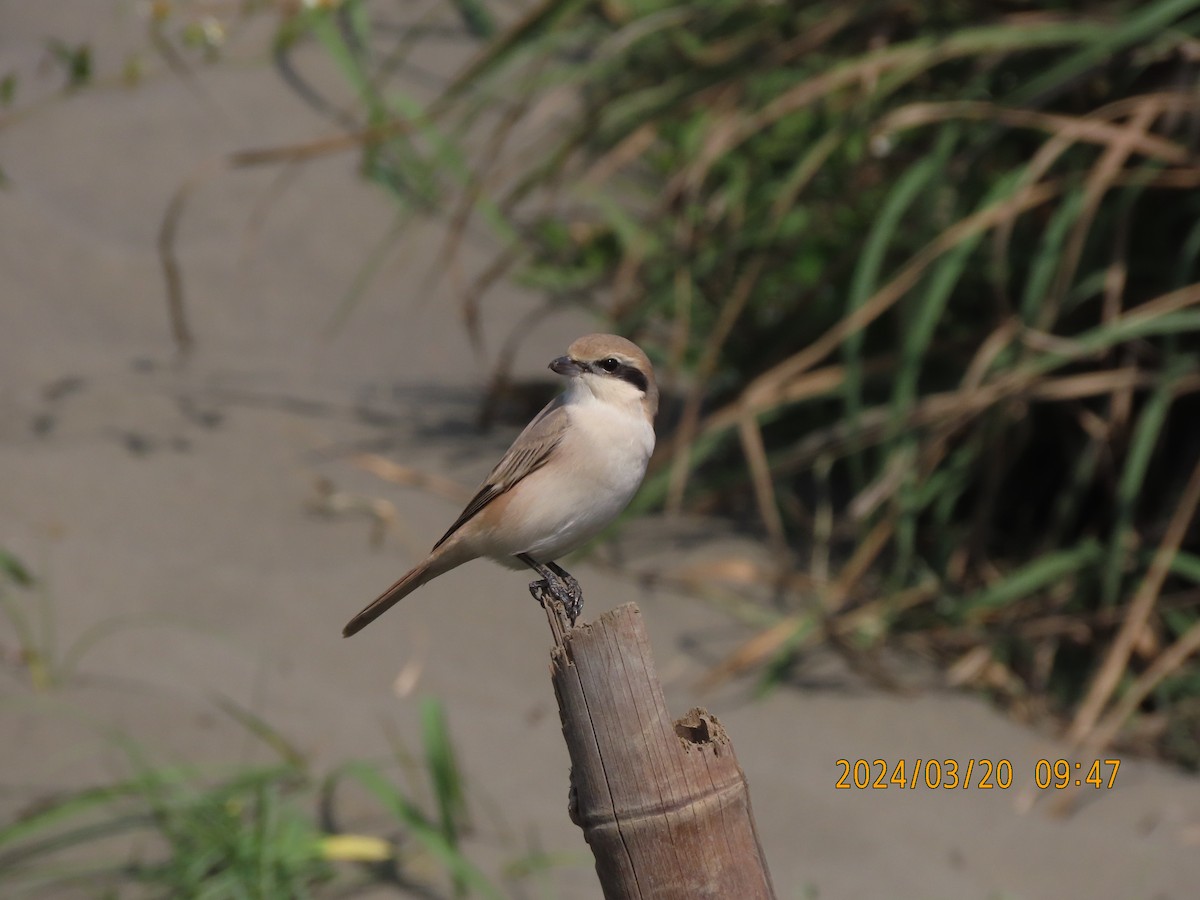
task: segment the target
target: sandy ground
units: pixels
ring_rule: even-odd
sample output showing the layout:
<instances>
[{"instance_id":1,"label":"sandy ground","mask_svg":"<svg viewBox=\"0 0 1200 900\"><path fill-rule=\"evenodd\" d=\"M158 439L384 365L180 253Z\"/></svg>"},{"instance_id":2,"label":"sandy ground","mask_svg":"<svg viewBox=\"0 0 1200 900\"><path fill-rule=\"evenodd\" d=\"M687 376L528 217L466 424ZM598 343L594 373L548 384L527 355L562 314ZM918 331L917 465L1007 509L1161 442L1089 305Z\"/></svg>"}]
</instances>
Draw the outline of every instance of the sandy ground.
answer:
<instances>
[{"instance_id":1,"label":"sandy ground","mask_svg":"<svg viewBox=\"0 0 1200 900\"><path fill-rule=\"evenodd\" d=\"M426 491L389 486L356 468L349 457L364 448L473 486L514 434L508 427L481 436L471 427L488 363L472 355L449 291L426 278L441 232L419 227L405 236L344 328L331 338L325 328L360 264L392 221L389 200L357 179L349 155L308 164L270 204L277 169L220 174L194 192L178 238L198 350L181 366L169 341L154 239L170 193L200 166L231 150L304 140L329 132L245 43L238 61L205 70L193 84L170 74L156 74L135 90L103 86L49 102L0 129L0 165L10 181L0 194L0 542L35 570L62 649L102 622L114 624L60 689L34 694L15 658L16 636L2 624L0 811L5 816L42 795L119 776L125 764L112 735L128 734L161 759L224 762L254 757L253 742L213 704L222 695L259 713L325 768L351 758L386 758L393 732L413 747L419 696L443 700L480 819L479 854L492 871L533 846L574 859L547 876L543 897L599 898L586 847L566 817L567 762L547 674L547 633L520 576L480 562L441 578L349 643L338 636L343 621L409 565L458 511L455 503ZM592 615L631 598L641 602L673 709L704 703L726 723L749 779L762 840L781 898L1186 898L1200 882L1200 781L1139 759L1124 760L1114 789L1087 793L1075 814L1062 818L1032 786L1034 760L1064 755L1063 745L1007 721L973 698L935 690L901 698L866 688L825 658L812 660L801 686L752 702L745 684L700 698L693 687L706 666L745 633L717 611L669 591L641 591L611 569L579 564ZM0 1L0 73L19 73L19 106L61 82L44 64L46 38L91 42L99 75L111 75L144 39L130 3ZM1014 785L1008 790L837 790L838 759L1011 759ZM630 566L675 565L688 554L744 552L720 525L646 521L620 542ZM399 516L380 548L371 546L366 518L317 516L308 507L320 475L342 490L391 500ZM534 377L574 337L595 325L576 313L536 322L518 354L517 374ZM514 320L541 299L504 288L484 310L492 353ZM416 661L423 669L415 693L397 695L396 674ZM464 48L428 47L430 65L452 71Z\"/></svg>"}]
</instances>

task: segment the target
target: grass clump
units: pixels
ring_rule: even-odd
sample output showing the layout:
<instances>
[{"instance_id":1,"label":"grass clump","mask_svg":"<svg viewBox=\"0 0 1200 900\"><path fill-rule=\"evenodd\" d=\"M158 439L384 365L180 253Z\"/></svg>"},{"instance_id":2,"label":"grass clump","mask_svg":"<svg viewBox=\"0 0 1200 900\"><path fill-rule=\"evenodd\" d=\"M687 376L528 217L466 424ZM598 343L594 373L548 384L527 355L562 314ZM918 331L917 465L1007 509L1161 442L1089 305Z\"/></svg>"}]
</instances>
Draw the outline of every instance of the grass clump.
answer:
<instances>
[{"instance_id":1,"label":"grass clump","mask_svg":"<svg viewBox=\"0 0 1200 900\"><path fill-rule=\"evenodd\" d=\"M0 889L6 897L41 896L53 888L85 887L97 896L123 896L132 889L150 896L208 898L298 898L347 895L371 885L390 884L427 895L499 897L502 893L469 860L461 844L467 825L464 789L441 707L432 700L423 705L424 772L407 764L409 776L426 783L410 790L400 787L381 767L363 762L347 763L324 777L316 777L300 754L268 724L246 711L224 702L221 706L280 756L278 763L237 767L222 774L211 767L152 765L138 746L123 740L134 773L129 779L41 801L0 828ZM340 796L351 787L377 811L372 816L358 802L355 815L396 830L390 837L342 828Z\"/></svg>"}]
</instances>

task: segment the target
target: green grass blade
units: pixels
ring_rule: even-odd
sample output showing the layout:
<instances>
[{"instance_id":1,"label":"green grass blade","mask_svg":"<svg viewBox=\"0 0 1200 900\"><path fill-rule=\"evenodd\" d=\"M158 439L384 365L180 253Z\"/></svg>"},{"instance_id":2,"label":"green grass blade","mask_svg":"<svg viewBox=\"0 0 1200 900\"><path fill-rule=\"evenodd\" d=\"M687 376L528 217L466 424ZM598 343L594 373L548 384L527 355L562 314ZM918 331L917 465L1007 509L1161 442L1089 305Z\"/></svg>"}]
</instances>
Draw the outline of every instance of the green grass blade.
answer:
<instances>
[{"instance_id":1,"label":"green grass blade","mask_svg":"<svg viewBox=\"0 0 1200 900\"><path fill-rule=\"evenodd\" d=\"M903 218L911 206L941 170L952 143L952 135L940 142L936 152L914 164L905 171L889 194L865 241L851 280L846 311L847 315L860 308L876 290L887 252L891 248ZM852 428L856 428L864 407L863 393L864 333L860 330L848 335L842 345L842 355L847 370L842 392L846 418ZM865 481L862 456L856 452L850 459L855 488L861 488Z\"/></svg>"},{"instance_id":2,"label":"green grass blade","mask_svg":"<svg viewBox=\"0 0 1200 900\"><path fill-rule=\"evenodd\" d=\"M461 775L453 750L443 708L439 702L432 698L424 698L421 705L422 732L427 766L439 815L442 832L448 843L457 847L460 823L464 821L466 813L465 794Z\"/></svg>"},{"instance_id":3,"label":"green grass blade","mask_svg":"<svg viewBox=\"0 0 1200 900\"><path fill-rule=\"evenodd\" d=\"M1132 549L1137 543L1133 530L1134 509L1154 452L1159 444L1159 437L1166 422L1169 409L1174 400L1178 380L1191 365L1186 361L1177 363L1162 376L1158 386L1145 403L1131 436L1129 449L1117 488L1117 516L1112 529L1101 585L1101 598L1104 605L1110 607L1117 602L1124 569Z\"/></svg>"},{"instance_id":4,"label":"green grass blade","mask_svg":"<svg viewBox=\"0 0 1200 900\"><path fill-rule=\"evenodd\" d=\"M0 547L0 571L15 584L26 587L32 585L34 580L30 572L16 556Z\"/></svg>"},{"instance_id":5,"label":"green grass blade","mask_svg":"<svg viewBox=\"0 0 1200 900\"><path fill-rule=\"evenodd\" d=\"M1043 233L1038 250L1026 280L1020 303L1020 316L1027 325L1045 327L1048 323L1038 322L1038 314L1054 280L1068 235L1082 208L1083 193L1079 188L1068 193L1054 211Z\"/></svg>"},{"instance_id":6,"label":"green grass blade","mask_svg":"<svg viewBox=\"0 0 1200 900\"><path fill-rule=\"evenodd\" d=\"M1099 562L1104 551L1100 541L1089 539L1072 548L1046 554L1013 571L996 583L962 600L959 606L960 618L966 618L976 614L990 612L1042 590L1053 586L1064 579Z\"/></svg>"},{"instance_id":7,"label":"green grass blade","mask_svg":"<svg viewBox=\"0 0 1200 900\"><path fill-rule=\"evenodd\" d=\"M399 821L408 829L414 839L420 843L451 875L456 881L460 881L487 897L500 900L501 895L481 871L468 861L458 848L447 841L440 828L404 797L375 768L357 763L351 763L342 770L344 775L356 781Z\"/></svg>"},{"instance_id":8,"label":"green grass blade","mask_svg":"<svg viewBox=\"0 0 1200 900\"><path fill-rule=\"evenodd\" d=\"M1173 558L1170 569L1172 573L1180 577L1185 578L1197 585L1200 585L1200 555L1189 553L1182 550L1177 550ZM1153 553L1144 557L1143 563L1148 566L1153 558Z\"/></svg>"},{"instance_id":9,"label":"green grass blade","mask_svg":"<svg viewBox=\"0 0 1200 900\"><path fill-rule=\"evenodd\" d=\"M1009 103L1025 104L1036 100L1044 93L1061 87L1085 72L1100 65L1121 51L1160 32L1189 12L1200 7L1200 0L1161 0L1141 5L1136 11L1119 19L1119 27L1109 28L1097 33L1079 50L1037 77L1031 79L1010 94Z\"/></svg>"}]
</instances>

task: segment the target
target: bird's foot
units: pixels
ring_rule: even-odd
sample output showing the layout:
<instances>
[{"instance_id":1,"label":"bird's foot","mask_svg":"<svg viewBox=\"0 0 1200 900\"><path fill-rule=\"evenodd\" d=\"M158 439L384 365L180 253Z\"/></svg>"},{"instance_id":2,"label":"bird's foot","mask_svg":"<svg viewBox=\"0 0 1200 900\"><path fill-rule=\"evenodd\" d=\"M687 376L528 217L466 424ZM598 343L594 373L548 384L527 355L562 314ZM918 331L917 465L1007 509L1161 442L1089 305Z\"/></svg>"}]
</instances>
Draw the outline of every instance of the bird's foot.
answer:
<instances>
[{"instance_id":1,"label":"bird's foot","mask_svg":"<svg viewBox=\"0 0 1200 900\"><path fill-rule=\"evenodd\" d=\"M545 610L547 602L554 601L562 605L572 628L582 609L583 601L582 590L576 579L565 572L549 572L545 578L536 580L529 584L530 592Z\"/></svg>"},{"instance_id":2,"label":"bird's foot","mask_svg":"<svg viewBox=\"0 0 1200 900\"><path fill-rule=\"evenodd\" d=\"M558 565L552 562L542 565L527 554L516 554L516 558L535 570L542 578L529 584L530 592L545 610L551 600L561 605L572 628L582 610L583 602L583 592L577 580Z\"/></svg>"},{"instance_id":3,"label":"bird's foot","mask_svg":"<svg viewBox=\"0 0 1200 900\"><path fill-rule=\"evenodd\" d=\"M555 599L554 595L547 580L543 579L538 579L529 583L528 587L531 594L539 603L543 609L547 609L547 603Z\"/></svg>"},{"instance_id":4,"label":"bird's foot","mask_svg":"<svg viewBox=\"0 0 1200 900\"><path fill-rule=\"evenodd\" d=\"M564 594L560 596L572 627L582 611L584 599L581 586L575 578L555 563L549 563L549 567L561 580Z\"/></svg>"}]
</instances>

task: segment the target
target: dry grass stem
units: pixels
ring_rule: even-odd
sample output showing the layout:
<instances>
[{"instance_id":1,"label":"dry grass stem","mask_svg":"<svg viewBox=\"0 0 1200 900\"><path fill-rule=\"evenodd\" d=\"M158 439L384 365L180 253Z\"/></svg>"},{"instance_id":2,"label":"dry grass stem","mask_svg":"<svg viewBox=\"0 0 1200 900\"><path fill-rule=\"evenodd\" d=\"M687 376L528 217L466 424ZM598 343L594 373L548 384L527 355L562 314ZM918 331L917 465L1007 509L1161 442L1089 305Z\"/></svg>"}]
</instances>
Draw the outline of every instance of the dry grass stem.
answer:
<instances>
[{"instance_id":1,"label":"dry grass stem","mask_svg":"<svg viewBox=\"0 0 1200 900\"><path fill-rule=\"evenodd\" d=\"M1091 739L1101 714L1126 670L1134 644L1148 622L1172 561L1200 505L1200 460L1193 470L1150 566L1126 612L1124 621L1091 684L1067 732L1067 741L1080 747Z\"/></svg>"}]
</instances>

